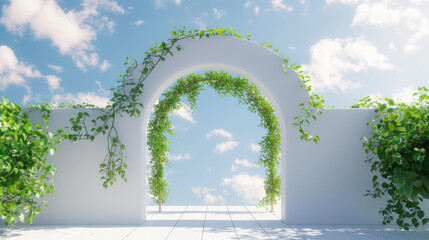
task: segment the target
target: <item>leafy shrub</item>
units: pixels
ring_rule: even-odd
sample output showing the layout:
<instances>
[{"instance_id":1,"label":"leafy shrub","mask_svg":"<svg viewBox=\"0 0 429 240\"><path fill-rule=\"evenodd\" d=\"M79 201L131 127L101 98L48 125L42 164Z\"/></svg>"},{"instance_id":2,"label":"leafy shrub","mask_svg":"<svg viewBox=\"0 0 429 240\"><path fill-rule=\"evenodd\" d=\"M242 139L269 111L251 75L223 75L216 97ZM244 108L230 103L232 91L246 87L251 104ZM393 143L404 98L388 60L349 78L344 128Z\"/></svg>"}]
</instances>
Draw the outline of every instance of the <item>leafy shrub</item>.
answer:
<instances>
[{"instance_id":1,"label":"leafy shrub","mask_svg":"<svg viewBox=\"0 0 429 240\"><path fill-rule=\"evenodd\" d=\"M46 105L32 107L27 111L42 111L42 118L46 126L44 126L31 122L27 113L23 112L22 108L18 105L10 103L8 99L3 97L3 102L0 102L0 215L5 221L6 225L15 225L18 219L22 222L32 223L35 215L41 213L41 207L47 204L43 201L39 200L46 194L53 193L54 184L51 179L56 169L47 163L47 158L48 154L53 155L57 148L57 144L65 139L67 132L63 129L59 129L56 134L52 134L48 129L50 112Z\"/></svg>"},{"instance_id":2,"label":"leafy shrub","mask_svg":"<svg viewBox=\"0 0 429 240\"><path fill-rule=\"evenodd\" d=\"M423 199L429 199L429 103L428 88L420 87L414 95L414 100L411 104L401 103L395 103L393 99L371 100L368 96L353 107L375 107L376 117L367 123L372 127L372 138L368 139L363 137L363 146L368 154L366 162L371 163L371 170L374 174L372 180L374 189L366 194L376 198L380 198L387 195L389 198L385 207L379 211L384 217L383 224L388 224L395 219L398 226L408 230L413 226L417 227L421 224L426 224L429 220L420 206Z\"/></svg>"}]
</instances>

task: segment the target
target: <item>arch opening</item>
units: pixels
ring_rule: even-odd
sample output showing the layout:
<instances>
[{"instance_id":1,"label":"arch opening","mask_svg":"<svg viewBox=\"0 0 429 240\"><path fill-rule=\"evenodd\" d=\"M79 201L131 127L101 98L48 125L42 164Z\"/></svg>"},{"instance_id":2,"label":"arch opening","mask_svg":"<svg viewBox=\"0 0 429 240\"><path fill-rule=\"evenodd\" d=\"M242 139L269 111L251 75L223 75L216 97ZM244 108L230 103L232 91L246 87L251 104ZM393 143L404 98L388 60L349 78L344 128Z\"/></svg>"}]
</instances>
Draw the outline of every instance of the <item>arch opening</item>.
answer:
<instances>
[{"instance_id":1,"label":"arch opening","mask_svg":"<svg viewBox=\"0 0 429 240\"><path fill-rule=\"evenodd\" d=\"M144 92L138 100L145 106L139 122L143 145L139 152L140 159L145 159L147 154L146 146L147 133L146 128L152 108L163 92L178 79L193 73L211 70L224 71L239 75L251 81L265 95L277 114L282 136L281 149L281 164L280 170L282 179L281 184L281 216L285 221L287 202L285 196L288 186L293 181L287 181L287 171L286 160L295 162L299 160L292 151L299 140L299 135L293 125L295 116L301 115L299 104L310 100L307 90L301 86L299 75L290 69L285 74L285 62L272 51L256 43L246 40L223 36L214 36L204 39L186 39L181 41L182 51L173 51L175 57L169 56L154 69L144 83ZM141 200L147 199L146 178L146 163L142 161L140 169L143 174L141 180L143 187L141 193ZM142 219L146 219L146 205L142 202ZM139 65L134 74L135 78L142 71L143 63ZM291 143L291 151L286 150ZM287 156L292 154L292 158Z\"/></svg>"},{"instance_id":2,"label":"arch opening","mask_svg":"<svg viewBox=\"0 0 429 240\"><path fill-rule=\"evenodd\" d=\"M151 175L149 178L149 190L153 200L159 204L159 211L161 211L161 203L166 203L167 197L169 193L165 166L170 166L168 151L169 153L170 149L168 135L171 137L175 135L170 120L168 116L172 114L174 110L179 110L182 106L181 97L186 97L194 111L201 92L209 88L213 89L219 96L230 96L236 98L239 103L247 106L247 110L259 116L260 124L257 124L265 129L266 134L258 144L260 154L255 166L258 165L265 169L265 181L261 178L256 180L263 182L263 188L265 193L258 205L267 207L270 206L270 211L274 211L273 207L279 199L280 195L280 177L278 173L280 163L281 139L280 127L273 107L261 93L257 87L246 79L239 76L232 76L225 72L214 72L210 71L203 74L196 75L192 74L178 80L171 86L169 90L164 92L161 99L154 106L154 117L149 121L147 143L151 159ZM218 153L221 153L229 148L235 148L239 143L234 141L230 141L217 146ZM232 134L227 132L223 129L217 129L214 133L220 133L232 140ZM241 175L240 178L247 178L252 181L248 175ZM251 167L250 162L246 159L246 164ZM225 183L232 180L224 179ZM240 179L236 179L233 181L243 181ZM245 188L241 190L247 192ZM237 158L236 162L240 163ZM249 186L256 190L253 186Z\"/></svg>"}]
</instances>

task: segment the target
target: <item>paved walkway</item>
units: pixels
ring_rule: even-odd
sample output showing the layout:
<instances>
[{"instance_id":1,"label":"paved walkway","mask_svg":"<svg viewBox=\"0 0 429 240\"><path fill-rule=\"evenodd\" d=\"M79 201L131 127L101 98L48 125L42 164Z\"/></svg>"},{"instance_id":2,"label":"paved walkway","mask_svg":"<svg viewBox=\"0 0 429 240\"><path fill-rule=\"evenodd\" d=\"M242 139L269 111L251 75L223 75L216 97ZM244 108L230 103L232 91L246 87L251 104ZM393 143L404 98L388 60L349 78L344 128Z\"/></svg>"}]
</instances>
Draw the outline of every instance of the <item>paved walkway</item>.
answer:
<instances>
[{"instance_id":1,"label":"paved walkway","mask_svg":"<svg viewBox=\"0 0 429 240\"><path fill-rule=\"evenodd\" d=\"M152 240L162 239L175 240L212 239L216 240L231 239L280 239L303 240L377 240L381 239L410 240L429 240L429 228L410 232L400 231L394 228L377 225L287 225L280 221L279 216L251 206L165 206L162 213L157 213L154 207L148 214L148 219L144 224L136 226L96 226L92 225L80 226L60 225L18 226L14 228L0 227L0 239L33 240L144 240L145 239Z\"/></svg>"}]
</instances>

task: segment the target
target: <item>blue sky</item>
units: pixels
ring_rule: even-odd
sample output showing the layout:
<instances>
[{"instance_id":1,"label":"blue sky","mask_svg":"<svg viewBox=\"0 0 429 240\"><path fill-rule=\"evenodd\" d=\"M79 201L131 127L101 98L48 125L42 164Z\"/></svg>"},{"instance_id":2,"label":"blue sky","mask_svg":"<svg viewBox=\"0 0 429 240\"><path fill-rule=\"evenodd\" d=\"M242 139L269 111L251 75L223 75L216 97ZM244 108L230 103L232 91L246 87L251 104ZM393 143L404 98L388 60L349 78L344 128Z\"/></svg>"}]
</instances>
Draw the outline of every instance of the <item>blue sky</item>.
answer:
<instances>
[{"instance_id":1,"label":"blue sky","mask_svg":"<svg viewBox=\"0 0 429 240\"><path fill-rule=\"evenodd\" d=\"M115 84L117 74L124 71L123 62L128 55L141 60L145 51L154 44L167 39L174 26L192 28L221 27L231 27L243 34L250 33L253 41L271 43L294 62L303 65L303 69L313 78L312 84L317 92L325 97L328 105L340 108L355 103L355 99L370 95L378 95L403 99L408 102L413 90L422 85L428 85L429 27L429 0L322 0L318 1L300 0L230 0L208 1L174 0L122 0L81 0L77 1L53 0L0 0L2 6L0 18L0 94L19 104L36 103L43 101L69 102L88 100L102 106L110 97L108 89ZM256 144L265 132L257 127L258 119L246 111L244 106L235 107L235 99L221 98L209 90L202 94L196 113L191 114L184 108L172 117L179 139L173 139L171 155L176 157L168 177L175 186L171 186L170 204L237 204L254 202L260 192L258 183L263 176L263 169L254 167L250 164L257 159L258 153L249 148L251 143ZM214 151L217 145L228 142L236 147L221 153ZM216 129L218 134L207 139L207 134ZM243 183L254 183L248 187Z\"/></svg>"}]
</instances>

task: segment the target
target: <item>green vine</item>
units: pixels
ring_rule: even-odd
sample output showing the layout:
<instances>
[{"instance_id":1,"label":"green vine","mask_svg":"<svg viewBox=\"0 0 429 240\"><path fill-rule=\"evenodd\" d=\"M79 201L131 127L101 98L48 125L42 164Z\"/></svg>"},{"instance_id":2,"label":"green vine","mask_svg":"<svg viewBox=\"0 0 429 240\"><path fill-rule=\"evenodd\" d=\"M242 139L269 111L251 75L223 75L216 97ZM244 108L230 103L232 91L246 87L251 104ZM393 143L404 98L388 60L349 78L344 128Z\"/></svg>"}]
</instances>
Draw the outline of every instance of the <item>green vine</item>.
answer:
<instances>
[{"instance_id":1,"label":"green vine","mask_svg":"<svg viewBox=\"0 0 429 240\"><path fill-rule=\"evenodd\" d=\"M144 82L151 73L160 62L165 60L168 55L173 56L173 50L182 51L181 40L208 37L215 35L229 36L233 37L242 38L243 36L236 33L234 29L224 29L220 28L200 30L191 29L187 31L184 27L180 29L175 28L170 39L159 44L156 44L146 52L141 69L137 70L138 65L136 60L129 56L124 64L127 67L125 75L119 75L118 86L110 89L113 93L113 97L110 101L111 105L101 108L92 107L92 109L100 112L100 115L94 120L92 120L92 128L88 127L86 121L90 117L88 112L83 112L69 120L72 124L70 138L73 141L85 139L94 140L96 136L100 134L107 135L108 141L106 158L100 165L100 171L102 175L103 185L106 188L111 185L120 177L126 181L125 172L127 166L124 160L124 156L123 151L126 147L121 141L115 125L115 119L119 116L127 115L133 117L139 117L143 106L137 99L143 92ZM294 123L301 135L302 140L319 142L319 136L313 136L305 129L304 125L309 124L309 119L316 119L317 115L321 114L321 109L323 109L323 99L316 94L312 93L309 84L309 77L304 76L300 70L300 66L289 63L289 58L279 55L285 62L285 72L287 72L287 66L297 72L301 80L302 86L306 88L310 93L311 100L300 105L305 114L295 118L296 123ZM273 49L271 45L264 43L259 43L277 53L278 49ZM132 73L139 71L137 77ZM249 34L244 35L249 38Z\"/></svg>"},{"instance_id":2,"label":"green vine","mask_svg":"<svg viewBox=\"0 0 429 240\"><path fill-rule=\"evenodd\" d=\"M47 155L55 152L57 144L67 139L74 141L86 139L93 141L100 134L107 136L107 152L104 160L100 165L101 178L105 189L120 178L126 181L125 171L127 167L124 154L125 146L122 142L115 124L118 118L124 116L139 117L143 106L137 99L143 94L144 82L160 62L165 61L167 56L173 56L173 50L182 51L180 43L183 39L209 37L213 35L219 35L243 38L232 29L222 29L188 30L184 28L173 31L171 38L164 42L157 44L146 53L140 69L135 58L127 57L125 74L119 76L116 87L111 88L113 96L108 106L101 108L88 104L73 104L66 107L83 110L70 119L70 134L65 127L52 134L49 129L50 104L31 106L25 111L4 98L0 106L0 213L6 224L14 225L18 219L31 223L45 203L38 200L53 190L52 178L55 168L47 163ZM372 128L372 137L367 139L363 136L363 146L368 154L367 162L371 164L371 170L374 174L373 181L373 189L366 194L377 198L389 196L386 206L379 211L384 217L383 223L388 224L396 218L396 224L407 230L412 226L416 227L429 221L420 205L423 199L429 199L429 103L428 88L421 87L415 95L416 100L412 104L396 103L392 99L374 100L367 97L352 107L375 108L376 116L368 123ZM168 166L168 135L174 135L167 115L180 106L180 96L186 96L194 110L198 95L205 85L212 87L222 95L228 94L236 97L261 117L262 126L267 129L267 134L260 143L263 149L258 164L266 168L265 191L266 195L259 205L268 205L276 201L280 195L280 179L276 172L278 168L280 148L280 132L271 106L254 86L244 78L234 78L224 73L211 72L204 75L191 75L186 78L179 79L175 86L176 96L164 95L169 101L158 104L155 110L160 114L159 122L151 123L148 144L152 154L152 163L153 173L150 182L150 192L164 203L168 195L167 184L164 178L163 166ZM285 74L291 69L298 74L300 83L310 95L310 100L300 104L303 114L295 117L294 125L299 132L302 140L318 143L320 139L318 135L313 135L305 128L322 113L324 101L323 97L313 92L309 84L310 78L304 75L300 66L292 63L269 44L259 43L274 52L283 59ZM41 111L45 126L33 123L28 119L28 112ZM189 85L179 86L187 81Z\"/></svg>"},{"instance_id":3,"label":"green vine","mask_svg":"<svg viewBox=\"0 0 429 240\"><path fill-rule=\"evenodd\" d=\"M392 99L386 97L383 102L379 99L364 98L352 108L374 108L377 115L366 124L372 127L372 138L362 137L363 145L367 154L366 162L371 163L371 170L374 174L372 179L373 189L366 194L375 198L380 198L387 195L388 199L385 207L378 212L383 215L383 224L390 224L394 219L397 225L408 231L412 225L417 228L420 224L425 225L429 220L429 218L424 218L425 214L420 205L424 199L429 199L429 101L428 88L420 87L414 95L414 100L411 104L397 103Z\"/></svg>"},{"instance_id":4,"label":"green vine","mask_svg":"<svg viewBox=\"0 0 429 240\"><path fill-rule=\"evenodd\" d=\"M57 149L57 145L61 142L67 139L68 133L65 128L58 129L56 133L49 132L49 119L52 106L46 103L41 105L30 105L28 109L23 109L18 105L9 102L7 98L3 97L3 102L0 102L0 215L5 221L5 225L14 226L17 221L32 223L35 216L42 212L42 206L46 205L46 201L38 201L47 194L53 193L54 184L52 178L56 170L54 166L48 164L47 159L48 155L53 155ZM33 122L29 119L28 112L42 112L41 118L45 126Z\"/></svg>"},{"instance_id":5,"label":"green vine","mask_svg":"<svg viewBox=\"0 0 429 240\"><path fill-rule=\"evenodd\" d=\"M248 105L248 110L259 115L261 122L260 126L266 129L267 133L259 143L261 147L261 154L257 164L266 169L266 178L264 185L266 195L258 205L265 206L271 205L271 211L273 211L273 206L278 200L281 194L280 189L281 182L280 178L277 174L280 162L281 142L281 134L279 124L273 108L266 98L262 96L257 87L246 79L241 77L233 77L224 72L209 71L203 75L190 75L184 78L178 79L169 91L162 93L162 99L154 107L154 114L153 118L148 125L148 139L147 143L151 156L151 170L152 174L149 180L150 192L155 202L159 204L159 209L161 209L161 203L165 203L169 192L167 189L168 183L165 177L164 166L170 166L168 157L169 145L170 141L167 135L174 136L172 125L168 117L174 110L178 110L182 105L180 97L185 96L190 104L193 111L196 107L196 102L199 95L205 86L211 87L221 96L232 96L238 99L239 103Z\"/></svg>"},{"instance_id":6,"label":"green vine","mask_svg":"<svg viewBox=\"0 0 429 240\"><path fill-rule=\"evenodd\" d=\"M229 36L239 38L244 37L236 33L234 29L224 29L220 28L200 30L193 29L189 30L175 28L170 39L154 46L147 51L139 69L137 62L134 58L128 57L125 63L126 69L125 74L118 76L117 86L110 89L113 95L108 106L103 109L87 103L79 104L61 105L59 107L81 109L79 113L69 120L71 125L68 129L64 128L52 135L48 132L50 109L54 106L48 103L41 105L29 106L28 111L40 111L44 113L45 128L30 122L26 113L21 112L20 107L5 100L1 107L2 115L1 124L0 169L0 192L1 198L0 213L5 220L7 224L13 225L17 219L31 223L35 215L41 212L41 207L44 202L40 204L33 197L40 198L47 193L52 193L53 185L49 177L53 175L55 168L50 165L46 165L46 157L49 152L53 153L56 149L56 145L66 139L72 141L87 140L94 141L97 136L101 134L107 136L107 152L104 160L100 165L100 173L105 189L120 178L126 181L126 165L124 153L125 146L122 142L115 124L117 119L125 115L138 118L144 106L138 100L139 96L143 94L144 82L160 62L164 61L168 55L173 56L173 50L182 51L180 43L183 39L209 37L213 35ZM309 119L316 119L316 115L320 114L323 107L323 99L310 91L311 100L301 105L305 115L296 117L295 125L301 134L301 139L317 142L319 137L313 136L306 130L304 125L309 124ZM266 175L271 182L265 182L266 196L262 202L265 204L273 202L280 194L280 181L271 170ZM300 77L302 86L311 91L308 84L309 78L302 75L302 71L294 64L289 64L289 58L279 55L285 62L285 73L289 67L297 72ZM21 164L22 154L26 157L30 156L27 150L29 146L35 147L35 154L29 164ZM264 150L262 154L263 158L271 158L273 163L279 161L275 151ZM266 138L261 142L263 149L269 149L269 146L275 146L276 139ZM277 165L270 165L266 160L259 160L261 164L269 169L275 169ZM20 144L21 153L10 149L15 144ZM259 43L277 53L278 49L273 49L271 44ZM161 192L156 194L163 196L168 194ZM29 131L30 126L38 130ZM12 177L20 175L19 179ZM251 35L244 35L248 39ZM5 123L16 124L13 126ZM194 99L188 99L191 103ZM37 147L41 147L39 152ZM32 161L37 161L33 165Z\"/></svg>"}]
</instances>

